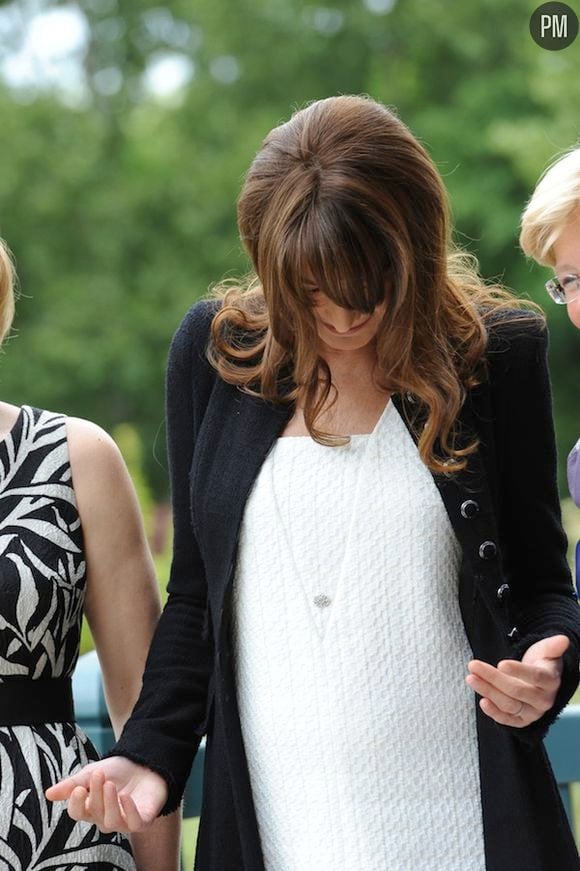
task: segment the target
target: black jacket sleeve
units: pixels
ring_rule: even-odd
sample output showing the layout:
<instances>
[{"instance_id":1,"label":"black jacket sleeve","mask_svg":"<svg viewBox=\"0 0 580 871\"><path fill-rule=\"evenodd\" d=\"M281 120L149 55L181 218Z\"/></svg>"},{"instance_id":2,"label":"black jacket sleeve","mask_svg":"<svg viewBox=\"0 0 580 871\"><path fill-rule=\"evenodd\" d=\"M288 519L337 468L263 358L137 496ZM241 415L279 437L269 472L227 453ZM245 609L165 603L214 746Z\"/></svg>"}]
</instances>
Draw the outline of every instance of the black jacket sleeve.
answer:
<instances>
[{"instance_id":1,"label":"black jacket sleeve","mask_svg":"<svg viewBox=\"0 0 580 871\"><path fill-rule=\"evenodd\" d=\"M173 553L167 601L154 636L146 664L140 696L118 742L107 755L122 755L163 775L169 787L168 801L160 813L166 814L178 807L203 730L212 660L209 643L203 630L207 607L207 593L204 568L192 526L190 507L190 472L195 441L196 415L211 389L212 375L204 354L211 312L206 301L192 307L175 335L170 349L166 378L166 410L168 454L174 529Z\"/></svg>"},{"instance_id":2,"label":"black jacket sleeve","mask_svg":"<svg viewBox=\"0 0 580 871\"><path fill-rule=\"evenodd\" d=\"M519 660L534 642L556 634L569 636L571 644L565 655L561 686L554 705L540 720L524 729L510 729L522 741L533 744L544 737L549 727L569 700L578 685L580 640L580 610L576 600L566 556L566 538L562 525L557 479L557 462L548 361L548 331L538 319L531 324L522 322L504 326L495 338L493 351L490 355L500 496L500 514L499 521L503 568L512 592L513 623L518 627L521 638L512 655Z\"/></svg>"}]
</instances>

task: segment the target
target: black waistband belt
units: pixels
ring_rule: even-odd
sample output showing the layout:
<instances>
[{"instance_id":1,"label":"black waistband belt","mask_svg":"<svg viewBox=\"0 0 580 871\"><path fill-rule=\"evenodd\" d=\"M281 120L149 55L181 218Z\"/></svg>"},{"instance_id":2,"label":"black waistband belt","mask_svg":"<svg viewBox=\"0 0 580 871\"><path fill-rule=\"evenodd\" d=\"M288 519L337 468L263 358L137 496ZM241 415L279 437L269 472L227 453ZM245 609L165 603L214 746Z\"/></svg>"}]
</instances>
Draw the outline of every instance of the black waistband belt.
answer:
<instances>
[{"instance_id":1,"label":"black waistband belt","mask_svg":"<svg viewBox=\"0 0 580 871\"><path fill-rule=\"evenodd\" d=\"M54 722L71 722L75 721L71 679L67 678L45 678L41 679L9 678L0 683L0 726L31 725Z\"/></svg>"}]
</instances>

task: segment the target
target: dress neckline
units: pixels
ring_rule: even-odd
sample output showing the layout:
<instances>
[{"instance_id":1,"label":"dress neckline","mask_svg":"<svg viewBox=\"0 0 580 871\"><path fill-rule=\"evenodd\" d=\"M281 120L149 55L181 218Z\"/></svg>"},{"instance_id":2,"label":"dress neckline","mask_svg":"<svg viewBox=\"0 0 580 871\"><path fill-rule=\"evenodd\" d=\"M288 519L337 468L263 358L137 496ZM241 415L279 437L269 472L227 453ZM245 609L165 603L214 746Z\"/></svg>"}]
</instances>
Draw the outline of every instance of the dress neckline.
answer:
<instances>
[{"instance_id":1,"label":"dress neckline","mask_svg":"<svg viewBox=\"0 0 580 871\"><path fill-rule=\"evenodd\" d=\"M351 439L363 440L368 439L376 434L384 418L388 417L391 408L394 404L390 396L383 410L372 431L368 433L356 433L345 436ZM325 445L321 445L317 442L309 435L290 435L286 436L278 436L277 443L288 441L294 442L301 440L318 445L320 447L325 447Z\"/></svg>"}]
</instances>

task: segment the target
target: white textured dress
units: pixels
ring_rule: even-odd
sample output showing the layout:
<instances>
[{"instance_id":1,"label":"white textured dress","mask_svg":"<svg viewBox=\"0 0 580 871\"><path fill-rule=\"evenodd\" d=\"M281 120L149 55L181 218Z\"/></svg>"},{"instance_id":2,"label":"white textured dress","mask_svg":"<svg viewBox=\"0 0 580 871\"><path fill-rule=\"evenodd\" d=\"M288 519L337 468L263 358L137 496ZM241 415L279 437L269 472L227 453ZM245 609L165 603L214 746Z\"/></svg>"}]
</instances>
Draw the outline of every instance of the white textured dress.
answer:
<instances>
[{"instance_id":1,"label":"white textured dress","mask_svg":"<svg viewBox=\"0 0 580 871\"><path fill-rule=\"evenodd\" d=\"M459 611L457 589L460 548L436 486L393 402L388 403L372 434L353 436L349 445L333 448L320 445L307 436L279 437L265 460L247 501L242 523L234 588L234 642L239 710L266 871L485 871L474 696L463 680L471 653Z\"/></svg>"}]
</instances>

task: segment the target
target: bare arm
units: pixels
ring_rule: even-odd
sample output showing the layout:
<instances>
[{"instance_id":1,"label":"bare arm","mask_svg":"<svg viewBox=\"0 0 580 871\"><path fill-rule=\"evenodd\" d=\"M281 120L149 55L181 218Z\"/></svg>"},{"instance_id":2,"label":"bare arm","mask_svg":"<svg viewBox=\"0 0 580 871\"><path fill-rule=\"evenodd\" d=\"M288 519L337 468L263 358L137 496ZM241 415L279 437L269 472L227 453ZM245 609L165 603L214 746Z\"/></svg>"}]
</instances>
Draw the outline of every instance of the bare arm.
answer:
<instances>
[{"instance_id":1,"label":"bare arm","mask_svg":"<svg viewBox=\"0 0 580 871\"><path fill-rule=\"evenodd\" d=\"M107 704L116 737L120 734L138 696L148 650L160 612L159 594L153 565L134 488L122 457L114 441L97 425L78 419L68 418L67 425L72 476L83 530L87 565L87 582L85 611L94 639L102 671ZM175 871L179 866L179 812L159 819L146 831L130 835L138 871Z\"/></svg>"},{"instance_id":2,"label":"bare arm","mask_svg":"<svg viewBox=\"0 0 580 871\"><path fill-rule=\"evenodd\" d=\"M191 521L189 483L195 438L200 416L211 391L213 373L200 353L206 342L213 309L202 300L191 308L173 338L167 366L167 434L174 528L172 565L168 587L169 597L157 626L149 654L139 699L116 745L104 760L91 764L48 789L45 796L52 801L67 800L69 813L73 818L94 822L104 831L140 832L149 828L159 815L168 815L179 805L207 718L209 681L213 668L212 643L203 629L207 613L207 584L203 560Z\"/></svg>"}]
</instances>

